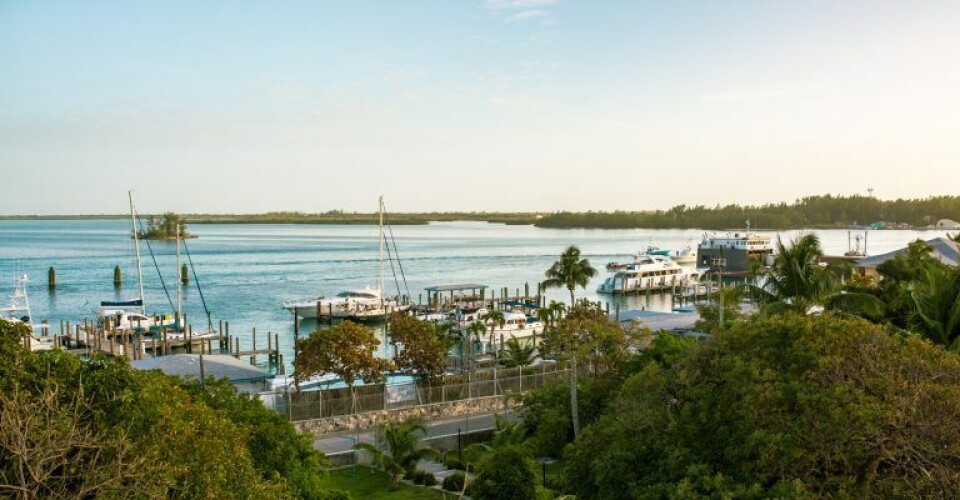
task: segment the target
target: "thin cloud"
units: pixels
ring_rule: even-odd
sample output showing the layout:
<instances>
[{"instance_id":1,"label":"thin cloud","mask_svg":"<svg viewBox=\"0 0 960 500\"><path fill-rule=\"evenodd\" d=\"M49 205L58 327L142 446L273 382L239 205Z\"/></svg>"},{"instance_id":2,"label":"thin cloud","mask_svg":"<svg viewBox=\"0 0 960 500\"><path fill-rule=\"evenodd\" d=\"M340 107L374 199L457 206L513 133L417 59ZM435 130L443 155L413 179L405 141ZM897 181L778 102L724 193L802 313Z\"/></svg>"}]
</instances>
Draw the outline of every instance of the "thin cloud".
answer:
<instances>
[{"instance_id":1,"label":"thin cloud","mask_svg":"<svg viewBox=\"0 0 960 500\"><path fill-rule=\"evenodd\" d=\"M525 9L556 4L559 0L486 0L485 4L487 8L494 9Z\"/></svg>"},{"instance_id":2,"label":"thin cloud","mask_svg":"<svg viewBox=\"0 0 960 500\"><path fill-rule=\"evenodd\" d=\"M524 11L511 15L508 19L511 21L515 21L519 22L540 19L547 17L546 11L537 9L532 10L528 10Z\"/></svg>"}]
</instances>

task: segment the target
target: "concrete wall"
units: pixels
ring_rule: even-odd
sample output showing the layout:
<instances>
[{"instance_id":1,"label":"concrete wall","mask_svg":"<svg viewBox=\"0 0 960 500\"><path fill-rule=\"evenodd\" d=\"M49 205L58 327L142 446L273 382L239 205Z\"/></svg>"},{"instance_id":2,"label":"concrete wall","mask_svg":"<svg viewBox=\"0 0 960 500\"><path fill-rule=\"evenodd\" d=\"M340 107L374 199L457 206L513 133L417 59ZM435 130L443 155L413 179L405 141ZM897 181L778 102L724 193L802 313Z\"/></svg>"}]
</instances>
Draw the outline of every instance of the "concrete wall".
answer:
<instances>
[{"instance_id":1,"label":"concrete wall","mask_svg":"<svg viewBox=\"0 0 960 500\"><path fill-rule=\"evenodd\" d=\"M416 416L428 421L473 414L498 412L505 409L503 396L478 398L404 408L369 412L311 420L292 422L299 432L308 432L316 436L334 433L361 430L369 430L375 428L385 421L401 421L407 418Z\"/></svg>"}]
</instances>

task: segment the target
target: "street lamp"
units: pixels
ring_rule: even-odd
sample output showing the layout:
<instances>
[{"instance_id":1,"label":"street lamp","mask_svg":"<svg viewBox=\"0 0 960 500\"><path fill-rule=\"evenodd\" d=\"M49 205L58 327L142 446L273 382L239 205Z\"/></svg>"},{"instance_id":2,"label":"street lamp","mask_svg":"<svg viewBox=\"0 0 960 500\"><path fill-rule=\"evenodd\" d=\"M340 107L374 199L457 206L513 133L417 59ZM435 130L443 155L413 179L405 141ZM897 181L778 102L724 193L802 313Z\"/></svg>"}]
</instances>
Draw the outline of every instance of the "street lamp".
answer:
<instances>
[{"instance_id":1,"label":"street lamp","mask_svg":"<svg viewBox=\"0 0 960 500\"><path fill-rule=\"evenodd\" d=\"M711 264L714 269L718 279L719 313L719 328L722 332L724 325L724 304L722 275L723 269L726 265L726 259L722 257L717 258L713 258Z\"/></svg>"}]
</instances>

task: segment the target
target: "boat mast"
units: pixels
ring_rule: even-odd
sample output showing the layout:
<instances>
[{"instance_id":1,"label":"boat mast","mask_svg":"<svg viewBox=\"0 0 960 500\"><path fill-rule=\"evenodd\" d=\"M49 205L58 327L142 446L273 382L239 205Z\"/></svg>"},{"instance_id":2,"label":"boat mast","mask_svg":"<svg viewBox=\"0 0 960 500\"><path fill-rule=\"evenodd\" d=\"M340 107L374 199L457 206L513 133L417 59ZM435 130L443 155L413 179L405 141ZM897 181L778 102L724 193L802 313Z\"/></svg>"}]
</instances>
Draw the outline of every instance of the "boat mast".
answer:
<instances>
[{"instance_id":1,"label":"boat mast","mask_svg":"<svg viewBox=\"0 0 960 500\"><path fill-rule=\"evenodd\" d=\"M145 315L145 311L144 296L142 274L138 234L136 220L136 215L134 205L132 198L132 191L128 191L128 197L130 206L132 229L135 246L137 268L141 307L141 314Z\"/></svg>"},{"instance_id":2,"label":"boat mast","mask_svg":"<svg viewBox=\"0 0 960 500\"><path fill-rule=\"evenodd\" d=\"M384 218L384 207L383 198L382 194L379 198L379 249L380 271L380 284L381 305L382 307L384 302L385 272L384 255L385 251L384 244L385 244L385 240L383 228Z\"/></svg>"},{"instance_id":3,"label":"boat mast","mask_svg":"<svg viewBox=\"0 0 960 500\"><path fill-rule=\"evenodd\" d=\"M183 328L183 325L180 324L182 320L182 286L181 265L181 227L179 222L176 227L177 262L176 266L178 279L177 280L177 312L176 323L179 328Z\"/></svg>"}]
</instances>

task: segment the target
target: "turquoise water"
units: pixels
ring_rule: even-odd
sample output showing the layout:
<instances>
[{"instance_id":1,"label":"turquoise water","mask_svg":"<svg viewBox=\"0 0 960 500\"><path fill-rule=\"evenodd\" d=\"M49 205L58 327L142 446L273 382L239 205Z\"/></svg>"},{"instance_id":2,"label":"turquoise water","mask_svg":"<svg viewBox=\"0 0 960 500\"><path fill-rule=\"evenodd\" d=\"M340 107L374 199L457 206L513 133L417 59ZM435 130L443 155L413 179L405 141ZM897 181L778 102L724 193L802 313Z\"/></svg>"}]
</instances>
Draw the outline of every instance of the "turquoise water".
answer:
<instances>
[{"instance_id":1,"label":"turquoise water","mask_svg":"<svg viewBox=\"0 0 960 500\"><path fill-rule=\"evenodd\" d=\"M252 328L258 329L258 348L265 344L264 332L278 332L286 363L292 360L293 320L281 306L285 300L334 293L344 289L378 284L377 226L242 225L192 225L190 231L200 236L188 243L207 303L215 319L229 320L232 334L240 336L242 349L249 349ZM553 230L522 226L465 222L393 227L411 294L415 301L426 285L480 282L496 289L507 286L513 293L529 281L532 290L544 271L567 245L577 244L599 270L610 260L623 260L649 244L672 249L694 244L703 233L696 230ZM124 221L0 221L0 297L5 298L12 286L16 261L32 280L28 290L35 321L75 320L93 317L92 309L102 300L119 300L137 296L133 243L129 236L129 223ZM146 246L142 244L145 296L148 312L167 312L171 310ZM871 231L868 251L874 254L896 249L915 239L942 236L944 232ZM175 302L175 244L163 242L151 242L159 266ZM841 254L847 250L847 231L817 231L828 254ZM203 316L203 307L193 282L184 289L184 310L195 326ZM648 302L642 297L618 298L624 308L644 308L669 311L671 306L667 298L655 296ZM606 274L602 270L586 290L577 293L595 300L612 300L593 293ZM46 286L47 268L57 268L58 289L49 293ZM125 285L118 291L113 288L113 268L118 264L124 272ZM565 289L548 291L549 299L568 300ZM388 265L387 293L396 293ZM301 322L301 332L316 328L316 322ZM386 343L381 354L389 355Z\"/></svg>"}]
</instances>

